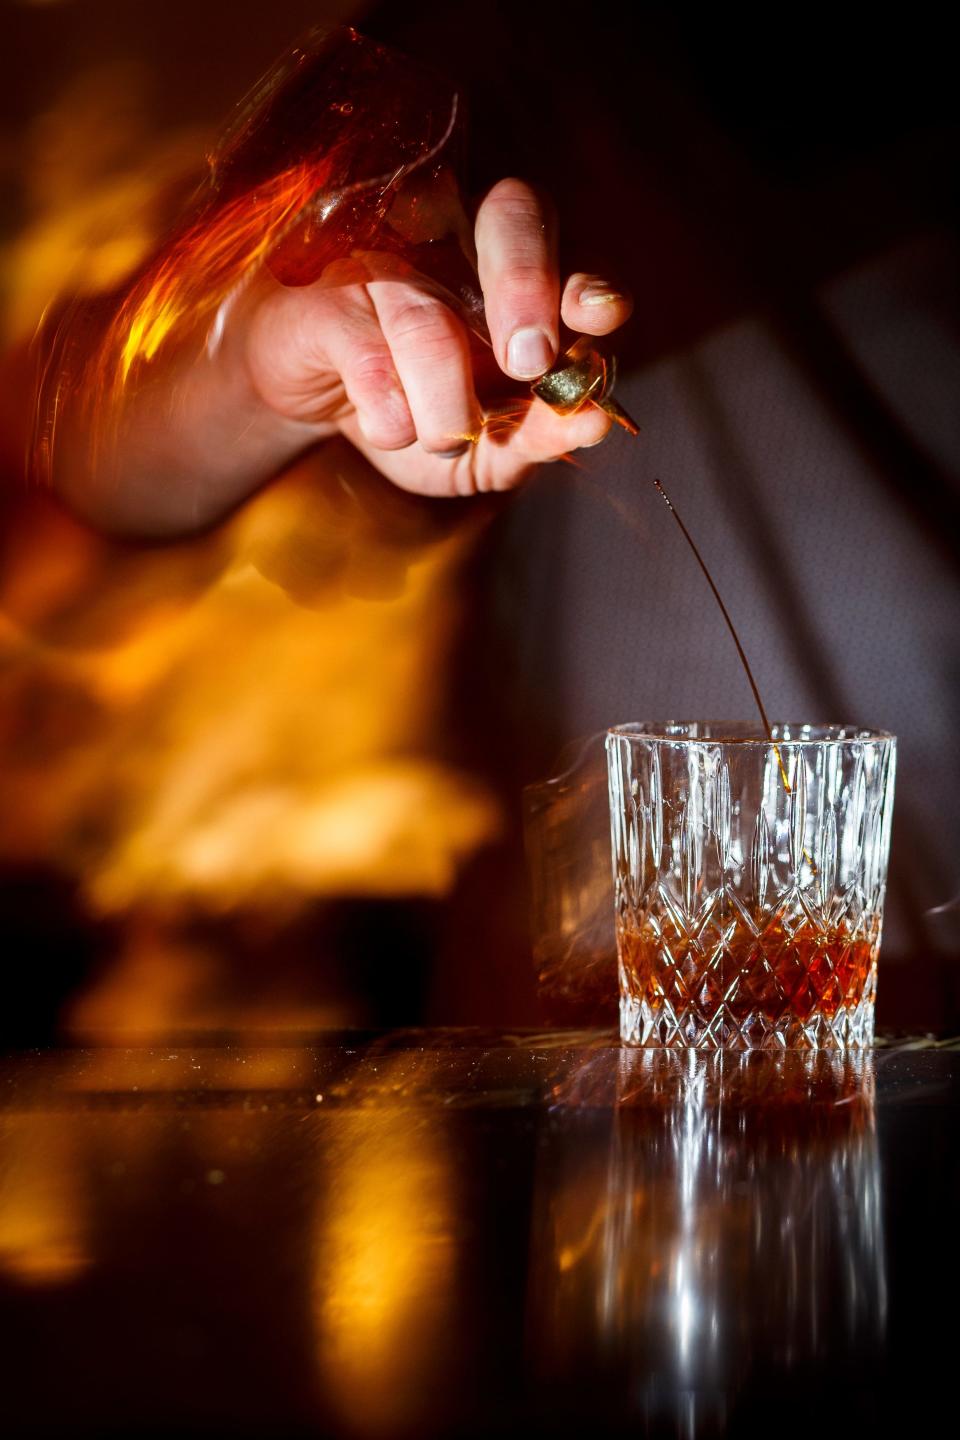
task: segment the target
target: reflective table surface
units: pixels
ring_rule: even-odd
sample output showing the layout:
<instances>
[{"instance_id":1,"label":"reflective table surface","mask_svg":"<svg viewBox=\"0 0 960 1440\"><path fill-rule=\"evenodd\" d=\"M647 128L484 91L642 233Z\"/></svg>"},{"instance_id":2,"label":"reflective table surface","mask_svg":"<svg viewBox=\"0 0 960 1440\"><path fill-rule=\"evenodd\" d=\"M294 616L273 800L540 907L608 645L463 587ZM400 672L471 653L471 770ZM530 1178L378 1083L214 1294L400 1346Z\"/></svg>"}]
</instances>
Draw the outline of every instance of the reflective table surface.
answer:
<instances>
[{"instance_id":1,"label":"reflective table surface","mask_svg":"<svg viewBox=\"0 0 960 1440\"><path fill-rule=\"evenodd\" d=\"M960 1050L955 1044L888 1043L862 1059L833 1055L725 1056L623 1050L600 1032L501 1035L438 1031L320 1036L297 1044L199 1045L18 1054L0 1062L0 1309L4 1435L462 1436L559 1435L844 1435L851 1426L921 1426L955 1397Z\"/></svg>"}]
</instances>

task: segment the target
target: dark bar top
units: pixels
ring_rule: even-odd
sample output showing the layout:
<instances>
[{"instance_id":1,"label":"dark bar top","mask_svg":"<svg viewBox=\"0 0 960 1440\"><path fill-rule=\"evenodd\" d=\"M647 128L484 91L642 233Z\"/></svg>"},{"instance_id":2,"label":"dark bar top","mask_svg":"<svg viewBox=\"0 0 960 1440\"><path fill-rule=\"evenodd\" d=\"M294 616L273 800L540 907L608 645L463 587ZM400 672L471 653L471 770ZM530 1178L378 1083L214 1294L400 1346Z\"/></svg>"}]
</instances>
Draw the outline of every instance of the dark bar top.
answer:
<instances>
[{"instance_id":1,"label":"dark bar top","mask_svg":"<svg viewBox=\"0 0 960 1440\"><path fill-rule=\"evenodd\" d=\"M845 1435L852 1426L920 1428L956 1401L960 1044L888 1040L870 1054L705 1055L621 1049L606 1032L488 1034L470 1030L310 1036L304 1040L32 1052L0 1060L0 1298L3 1433L8 1435L577 1436Z\"/></svg>"}]
</instances>

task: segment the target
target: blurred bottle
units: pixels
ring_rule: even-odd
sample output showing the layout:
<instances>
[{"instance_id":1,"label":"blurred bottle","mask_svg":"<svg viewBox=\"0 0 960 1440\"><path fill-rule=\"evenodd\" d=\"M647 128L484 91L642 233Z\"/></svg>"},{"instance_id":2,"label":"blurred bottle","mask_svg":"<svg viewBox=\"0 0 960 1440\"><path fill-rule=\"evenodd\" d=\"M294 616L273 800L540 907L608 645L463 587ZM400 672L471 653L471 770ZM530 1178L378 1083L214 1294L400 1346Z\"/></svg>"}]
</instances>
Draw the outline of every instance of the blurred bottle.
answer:
<instances>
[{"instance_id":1,"label":"blurred bottle","mask_svg":"<svg viewBox=\"0 0 960 1440\"><path fill-rule=\"evenodd\" d=\"M539 988L546 1017L553 1024L616 1025L618 993L608 789L603 733L599 733L568 748L569 764L559 774L524 790L524 828L530 888L532 941Z\"/></svg>"}]
</instances>

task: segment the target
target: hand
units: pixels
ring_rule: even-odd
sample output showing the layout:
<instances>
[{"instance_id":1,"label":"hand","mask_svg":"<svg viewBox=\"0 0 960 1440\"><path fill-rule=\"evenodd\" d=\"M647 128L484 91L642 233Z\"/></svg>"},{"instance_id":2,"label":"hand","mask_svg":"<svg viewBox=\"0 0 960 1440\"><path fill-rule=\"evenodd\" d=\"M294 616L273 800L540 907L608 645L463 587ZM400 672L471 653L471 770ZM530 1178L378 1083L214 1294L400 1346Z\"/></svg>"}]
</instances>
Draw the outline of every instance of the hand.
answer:
<instances>
[{"instance_id":1,"label":"hand","mask_svg":"<svg viewBox=\"0 0 960 1440\"><path fill-rule=\"evenodd\" d=\"M513 428L483 426L473 355L462 321L417 277L356 280L357 265L348 261L332 265L312 287L284 288L262 273L226 316L223 343L210 349L196 332L153 362L143 383L131 388L105 420L95 407L69 401L58 412L57 444L52 448L52 482L68 505L101 527L120 533L159 537L183 534L216 522L318 441L342 431L390 481L421 494L448 496L507 490L539 464L601 440L612 422L594 406L563 418L537 399L521 400ZM575 273L561 289L555 261L552 222L532 188L514 179L495 185L480 205L476 225L478 268L495 362L512 381L530 382L555 363L561 320L576 333L598 336L616 329L630 314L631 301L598 277Z\"/></svg>"},{"instance_id":2,"label":"hand","mask_svg":"<svg viewBox=\"0 0 960 1440\"><path fill-rule=\"evenodd\" d=\"M427 288L407 279L356 280L349 269L333 265L315 285L298 289L275 286L255 305L246 335L245 362L256 396L275 415L298 426L314 427L315 439L340 431L388 478L405 489L440 497L510 489L537 465L601 440L612 422L593 405L565 418L534 399L508 435L484 430L468 334L461 320ZM628 318L633 302L597 276L573 274L561 289L556 265L553 222L535 192L520 180L499 181L481 203L476 222L478 269L495 359L503 373L515 381L532 381L552 366L558 356L560 320L576 333L598 336L612 332Z\"/></svg>"}]
</instances>

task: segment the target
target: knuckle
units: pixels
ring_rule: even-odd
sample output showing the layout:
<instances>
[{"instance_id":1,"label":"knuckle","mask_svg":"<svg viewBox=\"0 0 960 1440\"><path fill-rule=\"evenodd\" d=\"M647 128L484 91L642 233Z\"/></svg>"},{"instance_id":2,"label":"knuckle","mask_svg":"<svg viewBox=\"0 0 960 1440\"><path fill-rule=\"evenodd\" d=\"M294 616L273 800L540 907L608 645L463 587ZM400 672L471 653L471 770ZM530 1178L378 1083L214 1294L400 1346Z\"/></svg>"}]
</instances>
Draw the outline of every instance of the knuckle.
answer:
<instances>
[{"instance_id":1,"label":"knuckle","mask_svg":"<svg viewBox=\"0 0 960 1440\"><path fill-rule=\"evenodd\" d=\"M408 349L415 349L418 354L431 358L447 358L451 355L459 353L459 341L452 323L452 318L441 303L425 297L403 301L391 318L390 331L392 340Z\"/></svg>"},{"instance_id":2,"label":"knuckle","mask_svg":"<svg viewBox=\"0 0 960 1440\"><path fill-rule=\"evenodd\" d=\"M497 286L500 298L507 301L536 299L548 302L552 299L552 288L542 260L534 257L514 256L508 260L498 278Z\"/></svg>"},{"instance_id":3,"label":"knuckle","mask_svg":"<svg viewBox=\"0 0 960 1440\"><path fill-rule=\"evenodd\" d=\"M397 387L397 379L395 369L389 351L384 347L361 350L352 357L350 368L354 380L363 387L365 391L395 391Z\"/></svg>"},{"instance_id":4,"label":"knuckle","mask_svg":"<svg viewBox=\"0 0 960 1440\"><path fill-rule=\"evenodd\" d=\"M358 423L363 434L368 443L375 448L385 450L393 450L405 448L415 441L416 435L411 421L398 414L383 413L366 411L358 414Z\"/></svg>"}]
</instances>

